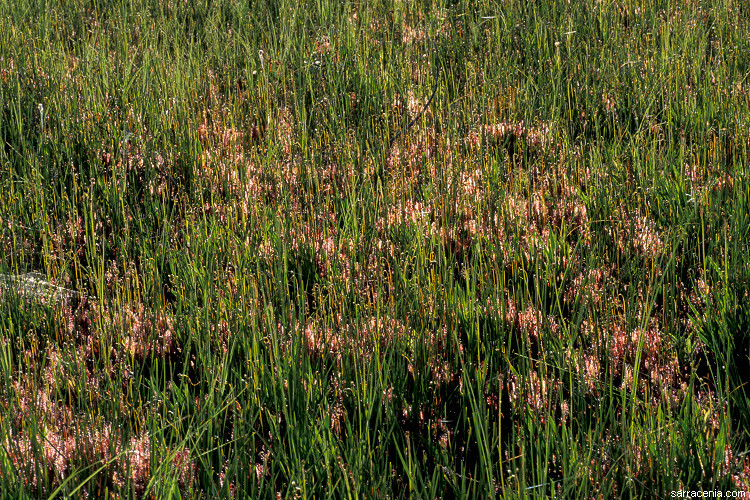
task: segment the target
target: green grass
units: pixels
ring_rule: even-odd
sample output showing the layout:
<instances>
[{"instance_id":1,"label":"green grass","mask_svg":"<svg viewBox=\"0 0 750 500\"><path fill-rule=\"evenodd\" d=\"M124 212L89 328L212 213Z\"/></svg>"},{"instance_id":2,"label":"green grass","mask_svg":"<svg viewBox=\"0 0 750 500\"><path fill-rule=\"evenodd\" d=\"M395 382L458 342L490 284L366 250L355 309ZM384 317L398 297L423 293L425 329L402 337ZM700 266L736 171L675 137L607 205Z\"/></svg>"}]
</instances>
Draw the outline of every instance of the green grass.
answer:
<instances>
[{"instance_id":1,"label":"green grass","mask_svg":"<svg viewBox=\"0 0 750 500\"><path fill-rule=\"evenodd\" d=\"M87 497L92 498L488 498L572 498L665 497L675 490L750 490L750 295L750 161L750 10L744 1L664 1L506 2L146 1L73 2L1 0L0 13L0 276L42 273L51 283L77 293L45 298L16 286L0 288L0 491L3 498Z\"/></svg>"}]
</instances>

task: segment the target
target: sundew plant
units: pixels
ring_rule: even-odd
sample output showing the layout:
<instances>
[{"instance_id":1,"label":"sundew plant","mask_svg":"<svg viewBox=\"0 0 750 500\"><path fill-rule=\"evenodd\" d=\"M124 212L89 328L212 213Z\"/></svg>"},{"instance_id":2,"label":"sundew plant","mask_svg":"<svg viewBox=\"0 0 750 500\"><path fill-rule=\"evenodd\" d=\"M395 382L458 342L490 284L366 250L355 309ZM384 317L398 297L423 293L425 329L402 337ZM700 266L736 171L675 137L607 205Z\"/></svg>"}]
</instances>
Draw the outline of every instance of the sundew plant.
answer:
<instances>
[{"instance_id":1,"label":"sundew plant","mask_svg":"<svg viewBox=\"0 0 750 500\"><path fill-rule=\"evenodd\" d=\"M750 6L745 0L447 0L425 1L239 0L0 0L0 498L665 498L699 490L736 496L750 491Z\"/></svg>"}]
</instances>

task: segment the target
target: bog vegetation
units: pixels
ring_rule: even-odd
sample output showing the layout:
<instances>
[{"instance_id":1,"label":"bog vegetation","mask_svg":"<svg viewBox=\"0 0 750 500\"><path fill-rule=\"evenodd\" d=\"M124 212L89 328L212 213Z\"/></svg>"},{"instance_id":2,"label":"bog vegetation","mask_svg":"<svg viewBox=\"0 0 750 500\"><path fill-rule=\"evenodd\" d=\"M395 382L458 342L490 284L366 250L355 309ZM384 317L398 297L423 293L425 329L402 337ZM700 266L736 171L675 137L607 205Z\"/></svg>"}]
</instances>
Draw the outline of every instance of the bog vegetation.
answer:
<instances>
[{"instance_id":1,"label":"bog vegetation","mask_svg":"<svg viewBox=\"0 0 750 500\"><path fill-rule=\"evenodd\" d=\"M245 498L526 498L664 497L674 490L744 490L750 489L750 295L750 164L750 8L744 0L462 1L197 0L1 1L0 16L0 493L10 498Z\"/></svg>"}]
</instances>

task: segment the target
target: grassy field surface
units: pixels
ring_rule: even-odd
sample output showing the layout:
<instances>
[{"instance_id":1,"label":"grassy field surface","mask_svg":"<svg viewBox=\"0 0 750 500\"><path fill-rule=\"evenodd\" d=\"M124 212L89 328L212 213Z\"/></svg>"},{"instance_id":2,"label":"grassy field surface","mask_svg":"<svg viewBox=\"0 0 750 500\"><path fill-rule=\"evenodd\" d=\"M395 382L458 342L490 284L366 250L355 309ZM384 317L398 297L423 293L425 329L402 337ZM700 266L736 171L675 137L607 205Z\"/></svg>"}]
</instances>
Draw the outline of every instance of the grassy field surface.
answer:
<instances>
[{"instance_id":1,"label":"grassy field surface","mask_svg":"<svg viewBox=\"0 0 750 500\"><path fill-rule=\"evenodd\" d=\"M681 490L750 491L750 5L743 0L434 1L230 0L0 0L0 498L37 498L666 498Z\"/></svg>"}]
</instances>

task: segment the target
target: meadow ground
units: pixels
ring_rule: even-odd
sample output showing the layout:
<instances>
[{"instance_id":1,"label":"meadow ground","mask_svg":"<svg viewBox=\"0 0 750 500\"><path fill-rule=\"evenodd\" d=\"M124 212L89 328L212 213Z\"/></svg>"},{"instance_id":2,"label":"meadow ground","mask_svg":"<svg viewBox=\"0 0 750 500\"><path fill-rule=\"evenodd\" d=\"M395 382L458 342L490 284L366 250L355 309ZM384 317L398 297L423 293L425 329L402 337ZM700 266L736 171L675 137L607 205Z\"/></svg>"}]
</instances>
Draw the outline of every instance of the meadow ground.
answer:
<instances>
[{"instance_id":1,"label":"meadow ground","mask_svg":"<svg viewBox=\"0 0 750 500\"><path fill-rule=\"evenodd\" d=\"M679 490L750 490L750 250L750 6L744 0L468 1L77 1L0 0L0 496L7 498L247 498L548 498L668 497Z\"/></svg>"}]
</instances>

